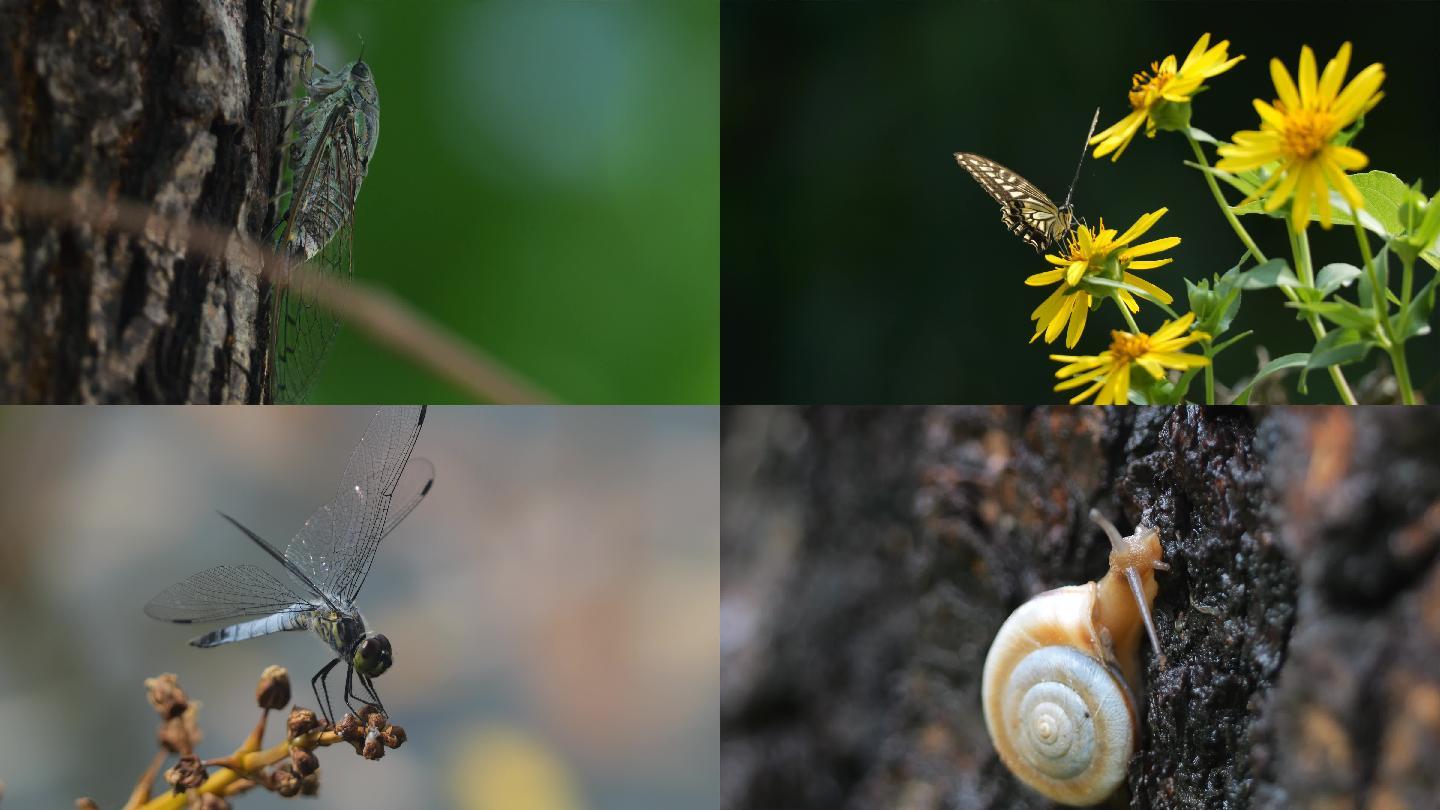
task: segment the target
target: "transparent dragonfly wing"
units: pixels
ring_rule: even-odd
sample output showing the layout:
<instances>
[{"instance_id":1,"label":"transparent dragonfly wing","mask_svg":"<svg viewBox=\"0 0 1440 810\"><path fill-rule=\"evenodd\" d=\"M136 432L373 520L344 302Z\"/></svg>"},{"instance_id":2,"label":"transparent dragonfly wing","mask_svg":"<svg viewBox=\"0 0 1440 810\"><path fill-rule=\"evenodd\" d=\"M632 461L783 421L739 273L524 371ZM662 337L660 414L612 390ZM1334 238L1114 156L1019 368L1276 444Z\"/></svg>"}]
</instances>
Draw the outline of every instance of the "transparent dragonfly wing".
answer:
<instances>
[{"instance_id":1,"label":"transparent dragonfly wing","mask_svg":"<svg viewBox=\"0 0 1440 810\"><path fill-rule=\"evenodd\" d=\"M433 481L433 465L420 459L409 473L406 467L424 421L425 406L381 408L351 456L334 499L313 514L285 549L285 560L306 574L326 596L342 606L352 606L371 566L381 539L426 496ZM390 519L391 505L398 490L401 494L395 519Z\"/></svg>"},{"instance_id":2,"label":"transparent dragonfly wing","mask_svg":"<svg viewBox=\"0 0 1440 810\"><path fill-rule=\"evenodd\" d=\"M342 105L317 104L305 109L328 111L328 116L317 126L303 112L294 155L294 185L286 225L277 248L287 259L284 281L273 316L275 365L272 392L274 402L299 403L306 400L341 325L337 316L318 302L315 288L324 281L348 282L354 275L354 227L353 208L365 170L353 128L347 124L349 111ZM307 260L311 274L296 274L290 269ZM307 129L320 126L315 133Z\"/></svg>"},{"instance_id":3,"label":"transparent dragonfly wing","mask_svg":"<svg viewBox=\"0 0 1440 810\"><path fill-rule=\"evenodd\" d=\"M157 619L178 623L205 623L285 612L300 612L310 610L313 606L263 569L252 565L220 565L195 574L171 586L152 599L144 608L146 614Z\"/></svg>"}]
</instances>

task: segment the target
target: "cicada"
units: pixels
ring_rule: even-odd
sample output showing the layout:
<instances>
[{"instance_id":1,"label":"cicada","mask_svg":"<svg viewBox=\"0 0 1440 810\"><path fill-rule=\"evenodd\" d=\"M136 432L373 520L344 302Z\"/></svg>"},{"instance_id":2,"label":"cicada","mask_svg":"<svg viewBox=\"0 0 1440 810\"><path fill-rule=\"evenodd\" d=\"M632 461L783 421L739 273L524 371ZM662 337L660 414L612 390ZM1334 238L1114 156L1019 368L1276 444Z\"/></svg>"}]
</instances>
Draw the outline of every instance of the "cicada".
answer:
<instances>
[{"instance_id":1,"label":"cicada","mask_svg":"<svg viewBox=\"0 0 1440 810\"><path fill-rule=\"evenodd\" d=\"M287 103L299 106L289 153L291 180L288 209L277 227L276 251L285 258L282 289L272 311L274 364L271 395L275 402L303 402L340 327L336 316L317 302L308 283L291 277L290 267L309 260L310 267L335 280L347 281L353 274L354 207L378 140L379 100L373 72L361 57L333 72L314 62L311 44L297 33L280 31L306 44L305 61L312 67L305 76L306 95Z\"/></svg>"}]
</instances>

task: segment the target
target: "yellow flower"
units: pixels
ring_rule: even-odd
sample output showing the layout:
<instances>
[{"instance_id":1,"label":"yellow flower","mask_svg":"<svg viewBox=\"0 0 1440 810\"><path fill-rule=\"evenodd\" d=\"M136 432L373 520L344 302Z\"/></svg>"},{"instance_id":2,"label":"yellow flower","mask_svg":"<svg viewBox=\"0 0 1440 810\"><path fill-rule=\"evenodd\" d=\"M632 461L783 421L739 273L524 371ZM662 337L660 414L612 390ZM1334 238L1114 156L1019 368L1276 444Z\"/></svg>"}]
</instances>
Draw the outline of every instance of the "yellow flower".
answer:
<instances>
[{"instance_id":1,"label":"yellow flower","mask_svg":"<svg viewBox=\"0 0 1440 810\"><path fill-rule=\"evenodd\" d=\"M1180 237L1168 237L1132 246L1128 246L1153 226L1169 209L1163 208L1142 216L1123 235L1116 238L1117 230L1105 228L1103 222L1094 230L1082 224L1066 244L1065 255L1046 255L1046 261L1057 267L1028 277L1024 283L1030 286L1041 286L1061 282L1056 290L1032 312L1030 317L1037 322L1032 342L1043 334L1047 343L1053 342L1068 322L1066 348L1074 347L1082 332L1095 294L1106 295L1111 290L1131 312L1137 312L1140 306L1129 290L1111 287L1100 291L1084 284L1087 277L1102 275L1141 288L1168 305L1173 299L1165 291L1128 271L1152 269L1170 263L1173 259L1135 260L1139 257L1167 250L1180 243Z\"/></svg>"},{"instance_id":2,"label":"yellow flower","mask_svg":"<svg viewBox=\"0 0 1440 810\"><path fill-rule=\"evenodd\" d=\"M1349 62L1351 45L1345 42L1317 80L1315 56L1309 46L1302 47L1298 88L1279 59L1271 59L1271 74L1279 98L1270 105L1256 98L1253 103L1261 119L1261 130L1235 132L1232 144L1219 145L1218 169L1239 173L1277 161L1281 164L1245 202L1253 201L1274 188L1263 207L1273 212L1293 196L1290 225L1295 232L1307 228L1312 204L1317 210L1322 225L1328 229L1331 225L1330 187L1339 192L1354 210L1363 207L1363 198L1344 172L1362 169L1369 161L1361 151L1335 142L1342 131L1378 103L1383 96L1378 90L1385 77L1382 64L1374 63L1360 71L1342 91L1341 86Z\"/></svg>"},{"instance_id":3,"label":"yellow flower","mask_svg":"<svg viewBox=\"0 0 1440 810\"><path fill-rule=\"evenodd\" d=\"M1200 89L1203 80L1226 71L1246 57L1242 55L1227 60L1228 40L1209 48L1210 34L1206 33L1197 42L1178 69L1173 53L1158 63L1152 62L1150 70L1133 75L1129 101L1133 110L1118 122L1091 138L1089 144L1100 144L1093 153L1097 159L1114 151L1113 161L1117 160L1133 138L1142 123L1146 124L1147 137L1154 137L1161 114L1165 112L1167 104L1187 104ZM1188 122L1188 110L1180 120Z\"/></svg>"},{"instance_id":4,"label":"yellow flower","mask_svg":"<svg viewBox=\"0 0 1440 810\"><path fill-rule=\"evenodd\" d=\"M1211 336L1202 332L1185 333L1196 318L1193 311L1175 321L1167 321L1152 335L1130 333L1117 330L1112 331L1112 343L1109 349L1096 356L1050 355L1051 359L1068 364L1056 371L1056 378L1063 380L1054 387L1056 392L1090 384L1085 390L1069 400L1070 404L1076 404L1098 393L1095 403L1099 405L1127 404L1130 385L1130 370L1132 365L1138 365L1157 380L1162 379L1167 368L1176 369L1199 368L1209 364L1209 358L1181 351L1184 347Z\"/></svg>"}]
</instances>

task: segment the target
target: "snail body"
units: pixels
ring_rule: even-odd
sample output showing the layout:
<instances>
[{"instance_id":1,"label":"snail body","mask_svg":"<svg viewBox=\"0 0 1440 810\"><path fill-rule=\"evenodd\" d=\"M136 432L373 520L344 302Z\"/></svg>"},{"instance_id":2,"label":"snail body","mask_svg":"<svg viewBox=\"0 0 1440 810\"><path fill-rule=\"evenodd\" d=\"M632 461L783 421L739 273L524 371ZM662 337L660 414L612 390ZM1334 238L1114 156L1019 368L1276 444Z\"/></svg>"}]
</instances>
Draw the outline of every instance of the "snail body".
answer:
<instances>
[{"instance_id":1,"label":"snail body","mask_svg":"<svg viewBox=\"0 0 1440 810\"><path fill-rule=\"evenodd\" d=\"M1145 631L1158 651L1150 609L1158 589L1153 571L1165 568L1156 530L1143 526L1124 539L1111 524L1092 510L1091 516L1112 540L1109 571L1100 581L1048 590L1023 604L1004 622L987 655L982 676L982 701L987 728L1001 760L1024 783L1054 801L1072 805L1096 804L1114 792L1124 780L1138 734L1136 696L1139 692L1139 642Z\"/></svg>"}]
</instances>

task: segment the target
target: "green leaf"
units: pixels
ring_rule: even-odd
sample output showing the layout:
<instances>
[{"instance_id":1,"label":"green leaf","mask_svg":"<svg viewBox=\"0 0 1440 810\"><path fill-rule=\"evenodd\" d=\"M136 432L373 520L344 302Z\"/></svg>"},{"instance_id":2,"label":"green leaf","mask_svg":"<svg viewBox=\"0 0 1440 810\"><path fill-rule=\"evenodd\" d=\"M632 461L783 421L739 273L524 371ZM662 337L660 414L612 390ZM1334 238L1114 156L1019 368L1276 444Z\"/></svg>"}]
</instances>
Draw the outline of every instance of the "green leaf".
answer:
<instances>
[{"instance_id":1,"label":"green leaf","mask_svg":"<svg viewBox=\"0 0 1440 810\"><path fill-rule=\"evenodd\" d=\"M1273 259L1240 274L1241 288L1246 290L1261 289L1276 287L1298 287L1300 283L1288 266L1284 259Z\"/></svg>"},{"instance_id":2,"label":"green leaf","mask_svg":"<svg viewBox=\"0 0 1440 810\"><path fill-rule=\"evenodd\" d=\"M1260 184L1257 173L1253 170L1237 174L1232 173L1192 161L1183 161L1185 165L1211 175L1231 186L1243 195L1248 197Z\"/></svg>"},{"instance_id":3,"label":"green leaf","mask_svg":"<svg viewBox=\"0 0 1440 810\"><path fill-rule=\"evenodd\" d=\"M1309 353L1295 353L1276 358L1262 366L1251 380L1232 402L1232 404L1247 405L1255 384L1267 377L1284 370L1303 366L1309 361Z\"/></svg>"},{"instance_id":4,"label":"green leaf","mask_svg":"<svg viewBox=\"0 0 1440 810\"><path fill-rule=\"evenodd\" d=\"M1360 268L1344 263L1331 263L1321 268L1316 277L1316 286L1323 295L1327 296L1339 289L1348 285L1364 274Z\"/></svg>"},{"instance_id":5,"label":"green leaf","mask_svg":"<svg viewBox=\"0 0 1440 810\"><path fill-rule=\"evenodd\" d=\"M1364 211L1375 217L1384 230L1384 235L1391 236L1399 235L1402 230L1398 207L1405 201L1408 186L1394 174L1382 171L1373 170L1349 176L1351 181L1360 193L1364 201ZM1348 215L1342 221L1349 225L1352 221Z\"/></svg>"},{"instance_id":6,"label":"green leaf","mask_svg":"<svg viewBox=\"0 0 1440 810\"><path fill-rule=\"evenodd\" d=\"M1230 338L1223 342L1212 347L1210 354L1212 359L1241 340L1253 334L1253 330L1247 330Z\"/></svg>"},{"instance_id":7,"label":"green leaf","mask_svg":"<svg viewBox=\"0 0 1440 810\"><path fill-rule=\"evenodd\" d=\"M1219 141L1206 132L1193 126L1189 128L1189 133L1191 137L1200 142L1208 143L1218 145Z\"/></svg>"},{"instance_id":8,"label":"green leaf","mask_svg":"<svg viewBox=\"0 0 1440 810\"><path fill-rule=\"evenodd\" d=\"M1371 341L1362 341L1347 343L1311 355L1311 359L1306 364L1307 371L1356 362L1364 358L1374 345Z\"/></svg>"},{"instance_id":9,"label":"green leaf","mask_svg":"<svg viewBox=\"0 0 1440 810\"><path fill-rule=\"evenodd\" d=\"M1414 337L1430 333L1430 321L1436 305L1436 292L1437 282L1440 282L1440 273L1434 276L1415 294L1406 317L1400 320L1397 330L1397 337L1402 342Z\"/></svg>"},{"instance_id":10,"label":"green leaf","mask_svg":"<svg viewBox=\"0 0 1440 810\"><path fill-rule=\"evenodd\" d=\"M1091 276L1085 280L1085 285L1089 286L1106 287L1126 290L1139 297L1156 305L1169 314L1173 320L1178 317L1177 313L1167 304L1148 291L1126 282L1105 278L1101 276ZM1104 296L1104 292L1096 294Z\"/></svg>"},{"instance_id":11,"label":"green leaf","mask_svg":"<svg viewBox=\"0 0 1440 810\"><path fill-rule=\"evenodd\" d=\"M1183 403L1188 395L1188 391L1194 378L1203 370L1203 367L1186 369L1175 384L1173 388L1175 404Z\"/></svg>"},{"instance_id":12,"label":"green leaf","mask_svg":"<svg viewBox=\"0 0 1440 810\"><path fill-rule=\"evenodd\" d=\"M1315 314L1341 327L1366 331L1374 328L1378 322L1374 311L1366 308L1362 308L1348 301L1338 300L1321 302L1290 302L1287 306Z\"/></svg>"}]
</instances>

